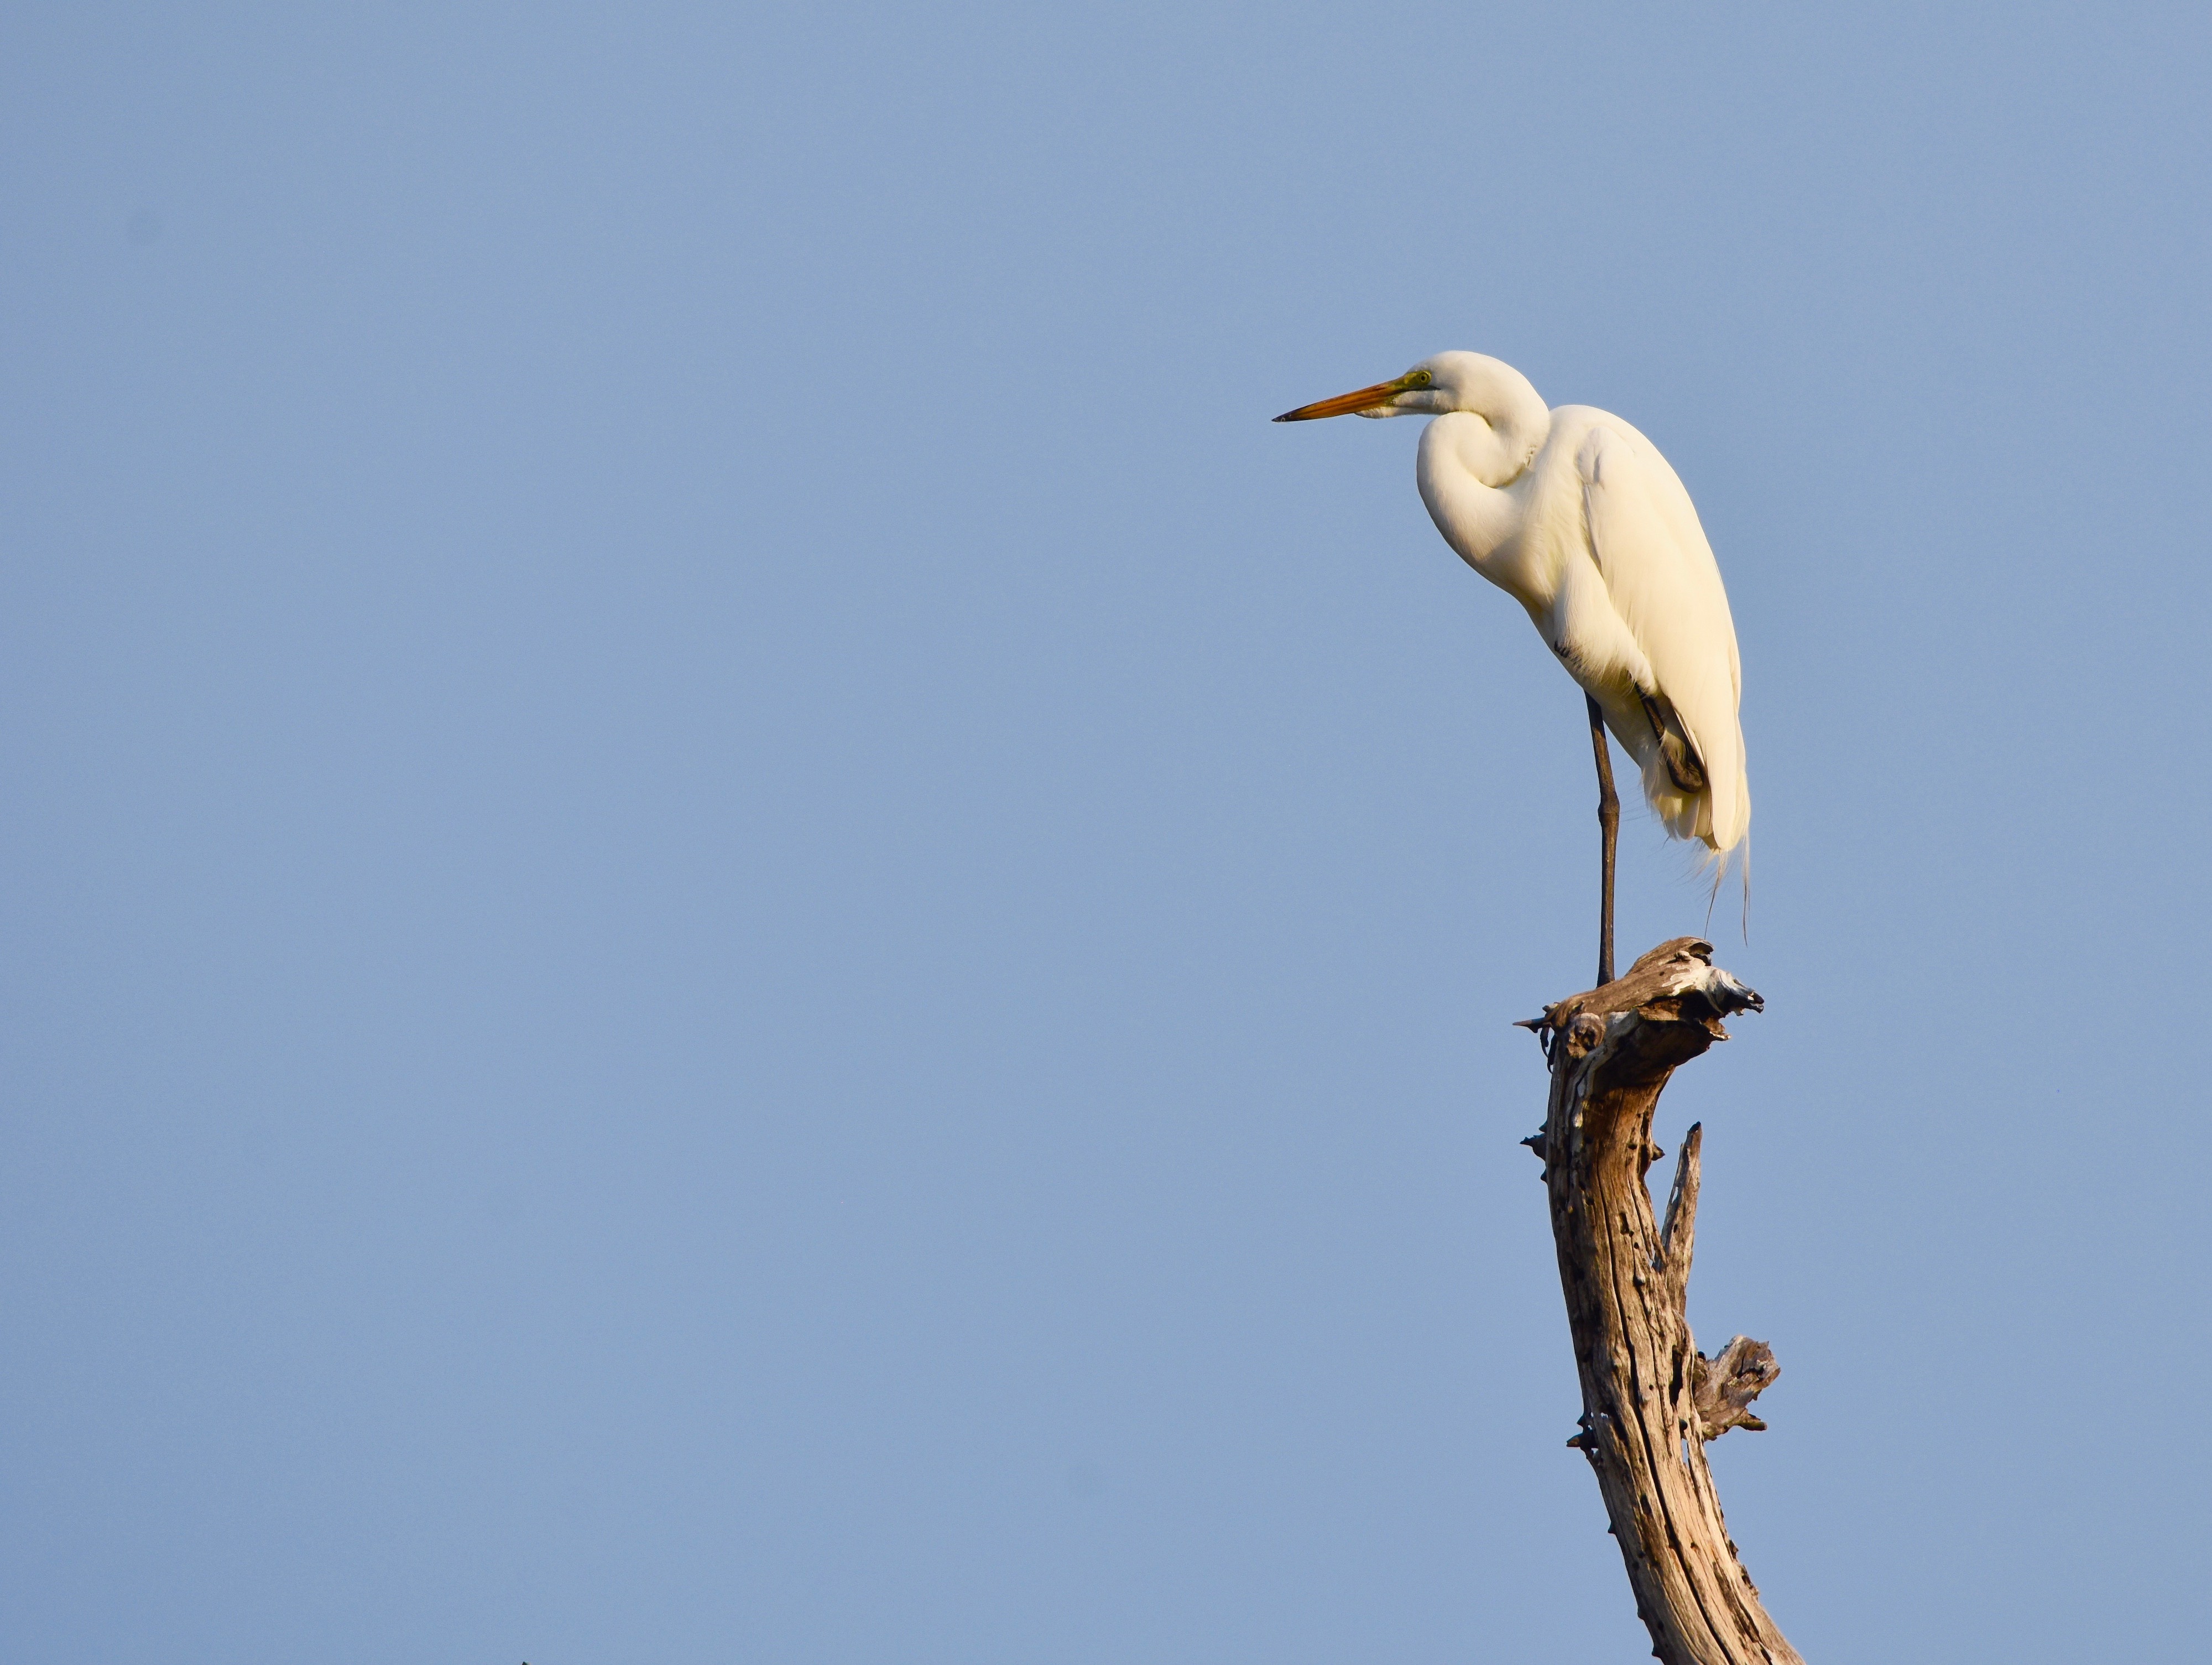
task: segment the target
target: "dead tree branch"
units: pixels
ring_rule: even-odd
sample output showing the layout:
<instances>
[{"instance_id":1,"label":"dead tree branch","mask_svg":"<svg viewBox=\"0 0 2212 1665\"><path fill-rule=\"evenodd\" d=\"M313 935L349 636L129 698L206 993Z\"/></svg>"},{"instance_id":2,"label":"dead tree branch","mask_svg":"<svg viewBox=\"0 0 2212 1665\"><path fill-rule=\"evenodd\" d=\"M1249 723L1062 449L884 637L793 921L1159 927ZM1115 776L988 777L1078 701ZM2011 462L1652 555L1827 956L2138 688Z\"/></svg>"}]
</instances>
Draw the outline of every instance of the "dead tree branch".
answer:
<instances>
[{"instance_id":1,"label":"dead tree branch","mask_svg":"<svg viewBox=\"0 0 2212 1665\"><path fill-rule=\"evenodd\" d=\"M1685 1311L1700 1179L1701 1127L1692 1126L1683 1145L1662 1224L1655 1216L1644 1174L1661 1153L1650 1139L1655 1106L1673 1070L1727 1036L1721 1020L1739 1010L1761 1009L1760 997L1711 963L1711 944L1686 936L1644 954L1620 979L1553 1006L1528 1024L1544 1042L1553 1076L1545 1131L1527 1141L1544 1162L1556 1247L1583 1397L1581 1430L1568 1443L1583 1450L1595 1472L1656 1656L1668 1665L1803 1665L1767 1614L1729 1540L1705 1455L1705 1444L1733 1427L1763 1429L1750 1404L1780 1371L1767 1345L1739 1335L1711 1360L1698 1353Z\"/></svg>"}]
</instances>

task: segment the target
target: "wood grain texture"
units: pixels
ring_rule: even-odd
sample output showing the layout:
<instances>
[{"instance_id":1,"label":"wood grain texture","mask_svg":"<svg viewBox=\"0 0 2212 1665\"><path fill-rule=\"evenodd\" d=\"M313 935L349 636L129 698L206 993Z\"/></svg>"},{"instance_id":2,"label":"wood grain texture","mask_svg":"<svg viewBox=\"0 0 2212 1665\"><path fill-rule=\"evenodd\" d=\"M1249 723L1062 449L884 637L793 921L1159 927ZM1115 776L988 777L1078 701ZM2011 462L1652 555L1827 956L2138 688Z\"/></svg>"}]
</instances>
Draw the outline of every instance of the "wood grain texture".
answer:
<instances>
[{"instance_id":1,"label":"wood grain texture","mask_svg":"<svg viewBox=\"0 0 2212 1665\"><path fill-rule=\"evenodd\" d=\"M1559 1263L1583 1396L1581 1431L1568 1442L1583 1451L1595 1474L1656 1656L1668 1665L1802 1665L1765 1609L1730 1541L1705 1455L1705 1444L1733 1427L1764 1428L1750 1404L1780 1371L1766 1345L1739 1335L1711 1360L1698 1352L1685 1311L1700 1179L1701 1127L1686 1136L1662 1223L1656 1216L1644 1176L1660 1153L1649 1137L1656 1102L1674 1070L1726 1037L1723 1018L1763 1004L1757 994L1711 963L1711 944L1685 936L1647 952L1617 981L1553 1005L1528 1024L1544 1043L1553 1074L1545 1131L1526 1141L1543 1160Z\"/></svg>"}]
</instances>

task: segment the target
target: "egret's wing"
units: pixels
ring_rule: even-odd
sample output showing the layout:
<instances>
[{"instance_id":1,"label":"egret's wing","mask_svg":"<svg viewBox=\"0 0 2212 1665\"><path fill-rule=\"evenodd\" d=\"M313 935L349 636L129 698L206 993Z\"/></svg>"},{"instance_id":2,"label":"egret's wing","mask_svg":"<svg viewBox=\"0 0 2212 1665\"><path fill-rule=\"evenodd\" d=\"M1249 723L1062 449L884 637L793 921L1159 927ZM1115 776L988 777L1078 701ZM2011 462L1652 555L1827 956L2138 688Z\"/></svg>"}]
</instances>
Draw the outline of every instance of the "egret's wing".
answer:
<instances>
[{"instance_id":1,"label":"egret's wing","mask_svg":"<svg viewBox=\"0 0 2212 1665\"><path fill-rule=\"evenodd\" d=\"M1712 846L1724 853L1739 842L1747 825L1749 809L1738 714L1740 670L1734 627L1719 570L1686 492L1656 448L1627 424L1612 418L1592 428L1577 453L1592 550L1613 604L1652 667L1662 719L1671 706L1707 778Z\"/></svg>"}]
</instances>

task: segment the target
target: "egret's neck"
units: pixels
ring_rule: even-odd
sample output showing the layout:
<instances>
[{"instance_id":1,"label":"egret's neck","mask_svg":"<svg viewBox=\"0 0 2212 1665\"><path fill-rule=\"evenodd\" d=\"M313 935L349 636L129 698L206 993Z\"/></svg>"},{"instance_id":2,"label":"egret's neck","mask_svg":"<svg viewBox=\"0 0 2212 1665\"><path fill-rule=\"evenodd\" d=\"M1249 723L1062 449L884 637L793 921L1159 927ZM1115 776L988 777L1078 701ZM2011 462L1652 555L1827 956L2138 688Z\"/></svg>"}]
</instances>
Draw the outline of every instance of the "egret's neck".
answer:
<instances>
[{"instance_id":1,"label":"egret's neck","mask_svg":"<svg viewBox=\"0 0 2212 1665\"><path fill-rule=\"evenodd\" d=\"M1492 418L1468 411L1452 412L1436 418L1425 430L1419 449L1417 469L1419 491L1440 532L1464 559L1481 571L1488 558L1519 530L1523 511L1518 495L1505 489L1523 476L1549 433L1550 414L1539 401L1531 400L1534 409L1509 408Z\"/></svg>"}]
</instances>

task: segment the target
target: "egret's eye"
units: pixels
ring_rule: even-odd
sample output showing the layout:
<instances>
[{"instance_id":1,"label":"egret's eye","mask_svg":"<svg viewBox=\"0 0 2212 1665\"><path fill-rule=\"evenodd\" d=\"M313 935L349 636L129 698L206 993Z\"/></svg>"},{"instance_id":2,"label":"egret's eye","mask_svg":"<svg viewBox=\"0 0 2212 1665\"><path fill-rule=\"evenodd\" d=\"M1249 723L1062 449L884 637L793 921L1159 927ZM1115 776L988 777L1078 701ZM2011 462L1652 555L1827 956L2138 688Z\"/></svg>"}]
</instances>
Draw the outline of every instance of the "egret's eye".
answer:
<instances>
[{"instance_id":1,"label":"egret's eye","mask_svg":"<svg viewBox=\"0 0 2212 1665\"><path fill-rule=\"evenodd\" d=\"M1424 387L1430 386L1432 381L1431 373L1425 370L1417 370L1410 373L1406 379L1409 387Z\"/></svg>"}]
</instances>

